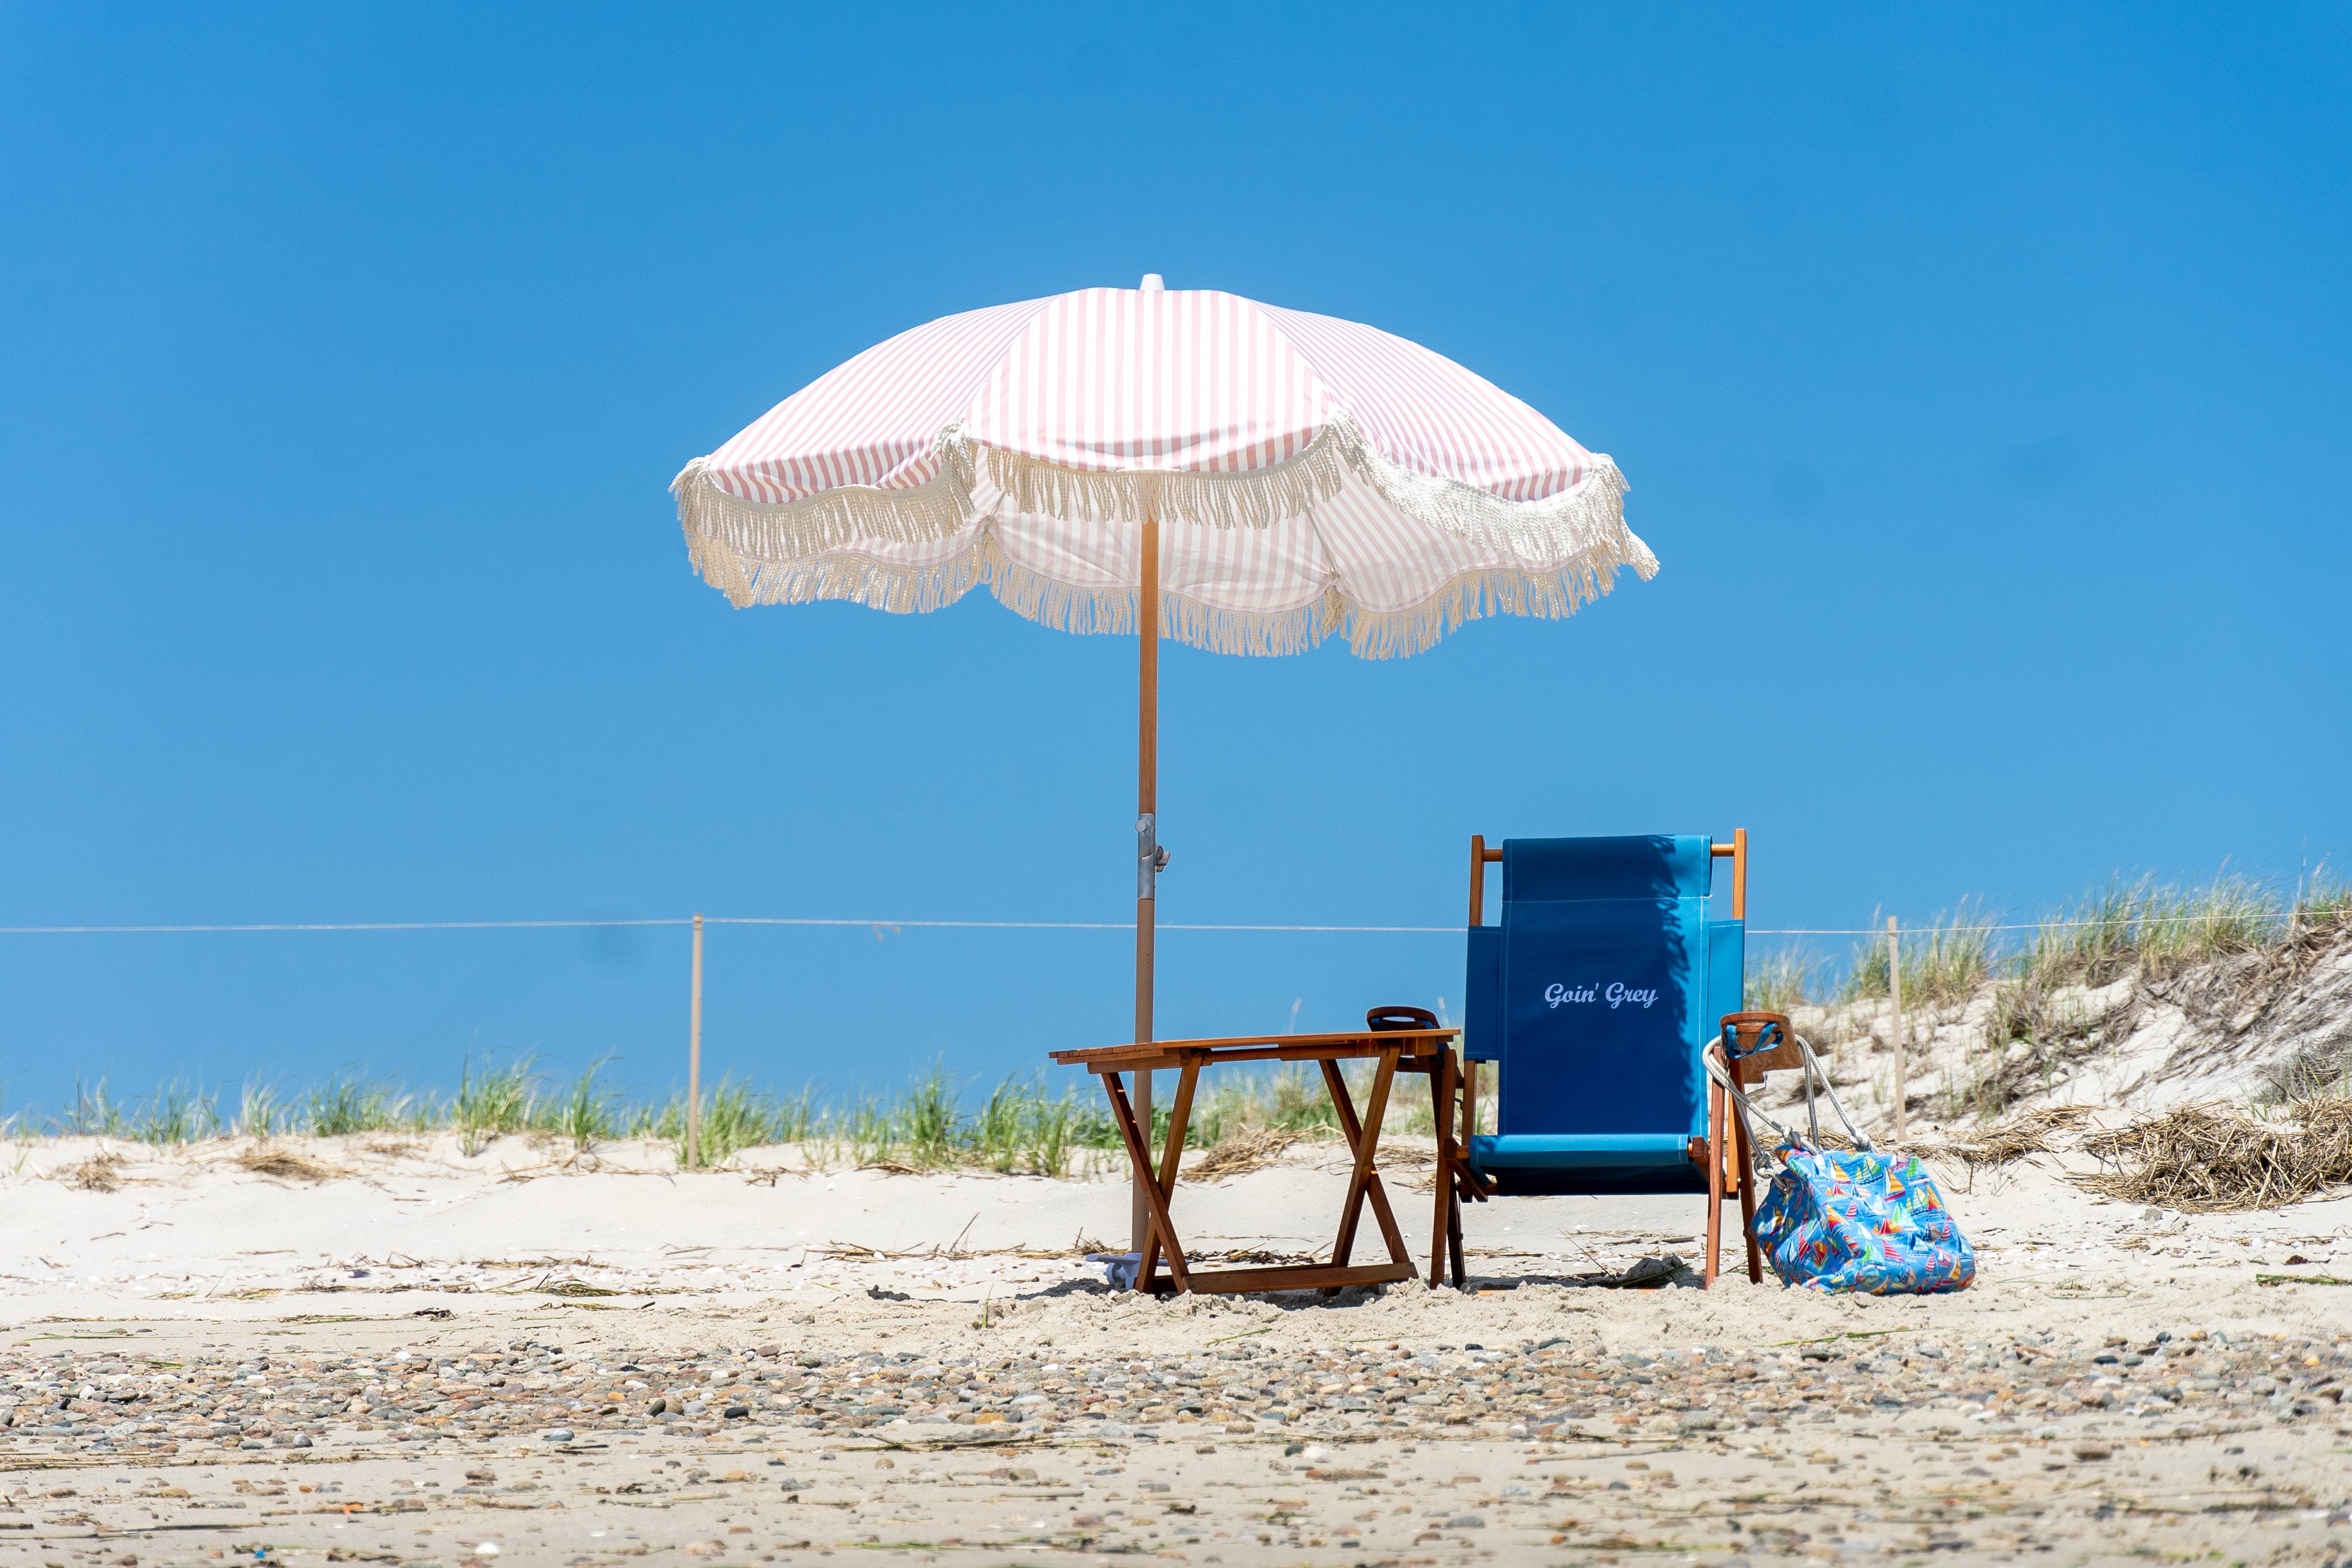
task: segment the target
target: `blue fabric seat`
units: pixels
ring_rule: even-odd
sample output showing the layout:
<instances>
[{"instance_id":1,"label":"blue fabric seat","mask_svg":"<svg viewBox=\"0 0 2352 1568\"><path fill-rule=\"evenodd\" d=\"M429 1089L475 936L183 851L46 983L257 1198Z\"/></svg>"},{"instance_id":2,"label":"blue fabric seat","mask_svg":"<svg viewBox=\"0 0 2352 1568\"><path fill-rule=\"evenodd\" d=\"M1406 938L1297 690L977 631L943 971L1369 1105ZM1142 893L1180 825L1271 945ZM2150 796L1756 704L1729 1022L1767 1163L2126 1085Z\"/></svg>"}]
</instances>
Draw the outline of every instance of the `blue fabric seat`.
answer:
<instances>
[{"instance_id":1,"label":"blue fabric seat","mask_svg":"<svg viewBox=\"0 0 2352 1568\"><path fill-rule=\"evenodd\" d=\"M1500 924L1469 928L1464 1057L1494 1065L1497 1078L1496 1132L1466 1139L1466 1159L1479 1187L1496 1194L1706 1191L1706 1080L1700 1057L1724 1014L1743 1010L1744 921L1712 914L1715 845L1706 837L1635 837L1505 840Z\"/></svg>"}]
</instances>

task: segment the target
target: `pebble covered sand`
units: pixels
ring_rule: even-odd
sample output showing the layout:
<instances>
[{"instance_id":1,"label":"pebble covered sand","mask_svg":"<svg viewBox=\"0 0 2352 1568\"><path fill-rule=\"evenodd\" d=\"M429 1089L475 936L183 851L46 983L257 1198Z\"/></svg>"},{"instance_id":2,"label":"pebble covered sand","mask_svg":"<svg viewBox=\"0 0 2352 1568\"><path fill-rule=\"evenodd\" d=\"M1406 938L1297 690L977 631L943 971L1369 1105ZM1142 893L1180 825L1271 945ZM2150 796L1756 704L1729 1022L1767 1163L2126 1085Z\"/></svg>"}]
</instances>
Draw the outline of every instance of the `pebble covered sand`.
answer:
<instances>
[{"instance_id":1,"label":"pebble covered sand","mask_svg":"<svg viewBox=\"0 0 2352 1568\"><path fill-rule=\"evenodd\" d=\"M1995 1249L1979 1285L1953 1297L1883 1301L1822 1298L1730 1276L1705 1293L1660 1253L1655 1289L1609 1288L1561 1274L1558 1241L1600 1211L1559 1211L1554 1233L1516 1244L1548 1210L1492 1205L1474 1215L1475 1289L1156 1301L1111 1292L1082 1260L1034 1247L907 1258L908 1226L970 1242L973 1203L1116 1209L1115 1187L887 1176L753 1187L772 1216L891 1215L832 1245L824 1284L690 1283L707 1266L677 1266L666 1286L611 1297L550 1260L521 1287L449 1282L490 1257L402 1252L445 1277L384 1282L304 1258L338 1188L205 1173L176 1189L89 1194L16 1182L15 1231L43 1273L11 1265L0 1351L0 1563L331 1562L595 1564L652 1555L713 1563L805 1563L862 1552L975 1564L1152 1558L1223 1564L1812 1561L2343 1563L2352 1546L2352 1290L2288 1245L2236 1247L2231 1231L2340 1238L2336 1204L2253 1216L2136 1216L2053 1182L1955 1199L1970 1222L2087 1253L2092 1282L2021 1246ZM234 1255L291 1255L272 1284L197 1293L93 1273L65 1247L156 1239L110 1226L134 1211L178 1237L177 1270L206 1248L218 1283L250 1278ZM628 1225L690 1228L751 1186L739 1177L635 1178ZM552 1219L565 1180L518 1187L485 1171L450 1189ZM625 1217L607 1192L583 1211L609 1229ZM1624 1237L1667 1228L1615 1210Z\"/></svg>"},{"instance_id":2,"label":"pebble covered sand","mask_svg":"<svg viewBox=\"0 0 2352 1568\"><path fill-rule=\"evenodd\" d=\"M660 1551L758 1562L877 1546L917 1554L1179 1552L1189 1561L1441 1562L1481 1552L1557 1560L1666 1552L1686 1557L2082 1552L2199 1553L2273 1535L2263 1555L2327 1561L2348 1535L2343 1446L2296 1440L2340 1436L2352 1342L2193 1334L2137 1343L2033 1335L1947 1340L1928 1332L1653 1356L1553 1343L1263 1351L1246 1342L1158 1357L955 1354L955 1344L858 1353L773 1343L699 1349L571 1345L572 1334L352 1351L251 1341L233 1348L39 1341L0 1358L11 1416L5 1522L28 1553L122 1543L112 1561L316 1553L335 1560L488 1562L484 1550L575 1563ZM1903 1448L1918 1473L1893 1479L1888 1446Z\"/></svg>"}]
</instances>

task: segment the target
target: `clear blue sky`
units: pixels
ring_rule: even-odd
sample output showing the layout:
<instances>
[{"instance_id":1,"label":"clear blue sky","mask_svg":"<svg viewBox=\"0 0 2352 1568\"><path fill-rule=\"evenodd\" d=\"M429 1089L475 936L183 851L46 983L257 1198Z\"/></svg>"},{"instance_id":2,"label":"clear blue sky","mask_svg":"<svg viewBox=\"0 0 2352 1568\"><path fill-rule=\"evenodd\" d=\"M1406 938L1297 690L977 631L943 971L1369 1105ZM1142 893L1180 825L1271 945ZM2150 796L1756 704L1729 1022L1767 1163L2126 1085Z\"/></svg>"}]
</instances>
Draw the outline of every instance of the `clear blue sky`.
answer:
<instances>
[{"instance_id":1,"label":"clear blue sky","mask_svg":"<svg viewBox=\"0 0 2352 1568\"><path fill-rule=\"evenodd\" d=\"M1443 923L1461 918L1467 836L1752 829L1756 924L1853 926L1882 907L1921 919L1972 895L2026 916L2119 870L2187 879L2352 861L2352 547L2347 494L2352 13L2341 6L1810 7L136 6L10 4L0 32L0 923L503 919L724 914L1120 921L1130 911L1134 644L1045 632L978 595L929 618L835 606L736 611L689 574L665 486L679 466L864 345L939 314L1142 275L1369 321L1433 346L1526 398L1631 477L1630 515L1665 566L1566 622L1481 622L1406 663L1166 656L1163 920ZM560 1069L612 1051L638 1087L667 1085L683 1055L686 937L664 931L510 935L0 937L5 1102L53 1104L76 1077L308 1079L348 1063L446 1083L467 1049L533 1049ZM934 1060L985 1076L1127 1032L1128 939L1109 934L721 931L710 942L711 1069L851 1089ZM1377 1002L1459 1000L1459 938L1169 936L1162 948L1162 1033L1334 1026Z\"/></svg>"}]
</instances>

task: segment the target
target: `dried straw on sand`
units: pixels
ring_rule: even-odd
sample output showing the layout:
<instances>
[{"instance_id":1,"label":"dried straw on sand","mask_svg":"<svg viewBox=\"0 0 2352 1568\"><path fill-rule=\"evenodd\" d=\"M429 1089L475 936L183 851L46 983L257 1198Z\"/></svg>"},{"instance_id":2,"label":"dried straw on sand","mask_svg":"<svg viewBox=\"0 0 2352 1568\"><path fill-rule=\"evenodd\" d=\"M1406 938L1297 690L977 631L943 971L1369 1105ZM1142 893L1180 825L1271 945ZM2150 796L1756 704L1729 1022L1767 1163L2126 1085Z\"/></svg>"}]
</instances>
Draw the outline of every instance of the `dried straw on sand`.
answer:
<instances>
[{"instance_id":1,"label":"dried straw on sand","mask_svg":"<svg viewBox=\"0 0 2352 1568\"><path fill-rule=\"evenodd\" d=\"M117 1192L124 1184L122 1155L107 1150L59 1173L58 1178L69 1186L81 1190L106 1193Z\"/></svg>"},{"instance_id":2,"label":"dried straw on sand","mask_svg":"<svg viewBox=\"0 0 2352 1568\"><path fill-rule=\"evenodd\" d=\"M317 1183L330 1180L349 1173L293 1151L271 1148L266 1145L241 1151L236 1157L236 1163L246 1171L265 1176Z\"/></svg>"},{"instance_id":3,"label":"dried straw on sand","mask_svg":"<svg viewBox=\"0 0 2352 1568\"><path fill-rule=\"evenodd\" d=\"M1239 1175L1269 1163L1293 1144L1307 1139L1307 1133L1291 1129L1260 1128L1229 1135L1181 1173L1187 1181L1214 1181Z\"/></svg>"},{"instance_id":4,"label":"dried straw on sand","mask_svg":"<svg viewBox=\"0 0 2352 1568\"><path fill-rule=\"evenodd\" d=\"M2027 1112L1989 1130L1980 1138L1919 1146L1917 1152L1929 1157L1948 1157L1972 1167L1998 1165L2053 1148L2055 1136L2073 1131L2095 1113L2091 1106L2063 1104Z\"/></svg>"},{"instance_id":5,"label":"dried straw on sand","mask_svg":"<svg viewBox=\"0 0 2352 1568\"><path fill-rule=\"evenodd\" d=\"M2265 1125L2213 1105L2192 1105L2084 1139L2080 1148L2115 1168L2083 1179L2085 1185L2110 1196L2196 1212L2282 1205L2352 1180L2352 1099L2305 1100L2291 1109L2298 1126Z\"/></svg>"}]
</instances>

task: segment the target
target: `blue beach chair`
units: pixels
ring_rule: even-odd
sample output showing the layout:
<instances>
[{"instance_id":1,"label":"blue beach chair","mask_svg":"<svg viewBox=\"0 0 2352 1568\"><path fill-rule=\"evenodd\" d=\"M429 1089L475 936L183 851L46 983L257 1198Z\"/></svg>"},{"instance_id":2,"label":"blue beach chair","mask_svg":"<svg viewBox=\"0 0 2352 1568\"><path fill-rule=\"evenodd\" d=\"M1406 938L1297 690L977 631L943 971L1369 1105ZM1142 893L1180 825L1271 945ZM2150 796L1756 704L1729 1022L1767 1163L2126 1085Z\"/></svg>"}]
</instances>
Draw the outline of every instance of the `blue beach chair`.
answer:
<instances>
[{"instance_id":1,"label":"blue beach chair","mask_svg":"<svg viewBox=\"0 0 2352 1568\"><path fill-rule=\"evenodd\" d=\"M1518 1194L1736 1191L1740 1184L1728 1138L1709 1139L1708 1083L1700 1053L1717 1037L1725 1015L1742 1012L1747 841L1744 828L1727 845L1692 835L1508 840L1496 849L1473 837L1465 1029L1459 1083L1438 1085L1440 1246L1433 1248L1429 1284L1439 1285L1444 1262L1463 1283L1460 1201ZM1497 1082L1494 1133L1476 1131L1479 1063L1493 1063ZM1485 869L1502 865L1501 923L1484 924ZM1716 859L1732 859L1727 920L1713 888ZM1710 1280L1720 1203L1708 1216Z\"/></svg>"}]
</instances>

